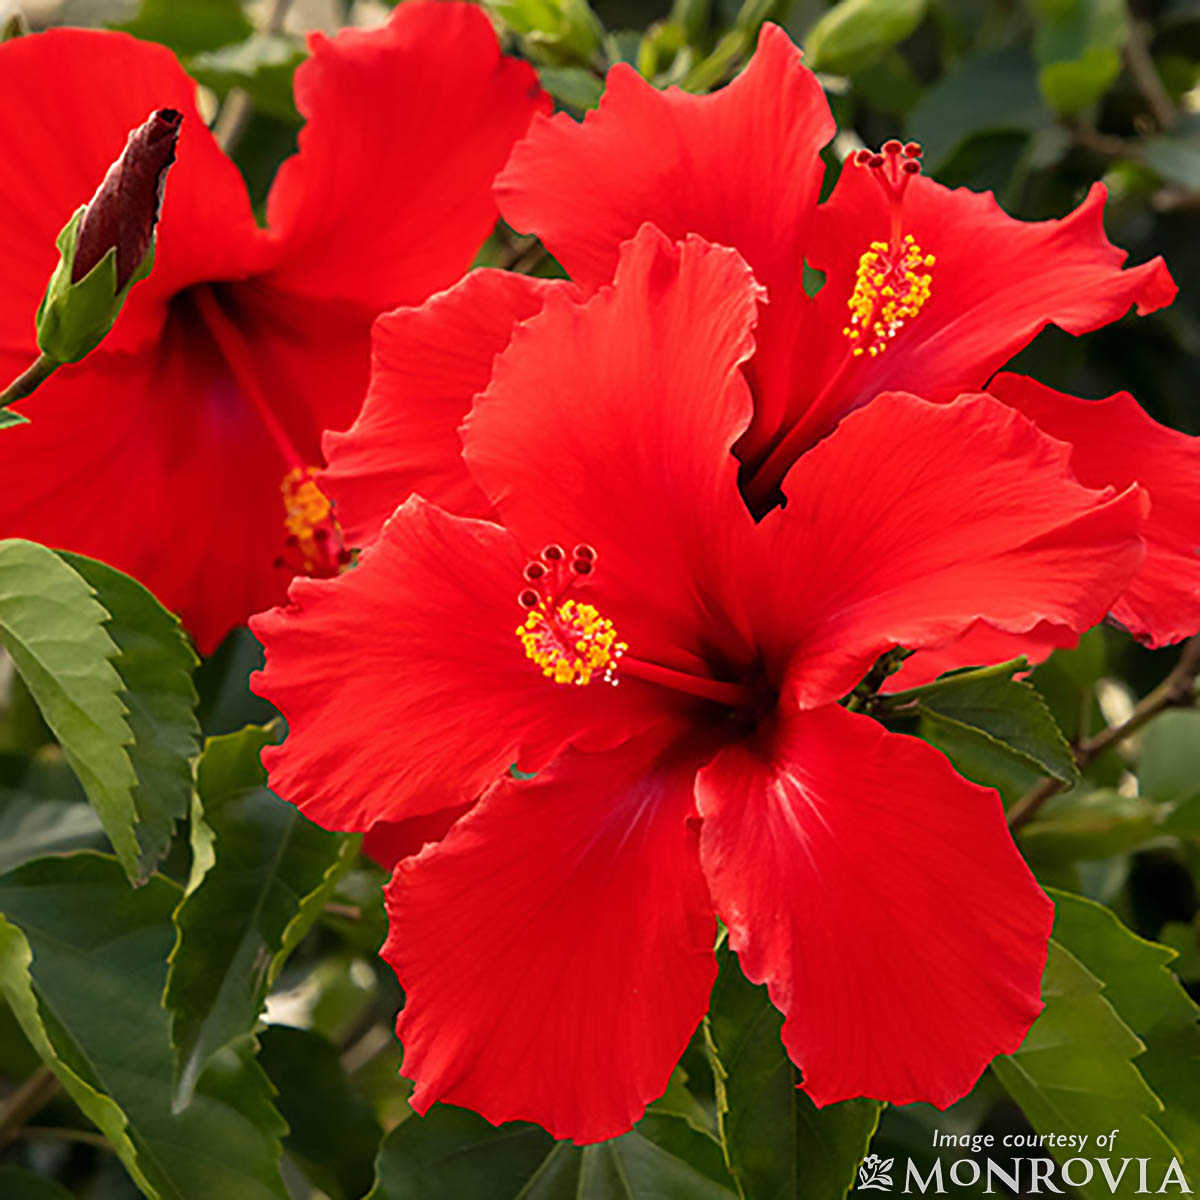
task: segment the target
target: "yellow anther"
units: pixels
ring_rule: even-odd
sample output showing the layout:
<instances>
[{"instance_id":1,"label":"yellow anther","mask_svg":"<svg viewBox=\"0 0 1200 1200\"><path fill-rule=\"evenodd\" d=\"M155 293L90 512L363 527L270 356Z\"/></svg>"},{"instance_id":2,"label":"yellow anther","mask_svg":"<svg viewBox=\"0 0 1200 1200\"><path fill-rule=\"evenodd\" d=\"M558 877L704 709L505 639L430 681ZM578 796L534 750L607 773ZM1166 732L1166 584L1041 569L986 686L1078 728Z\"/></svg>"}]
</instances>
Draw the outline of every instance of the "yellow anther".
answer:
<instances>
[{"instance_id":1,"label":"yellow anther","mask_svg":"<svg viewBox=\"0 0 1200 1200\"><path fill-rule=\"evenodd\" d=\"M930 297L932 280L928 270L935 264L935 255L924 253L911 234L904 234L897 251L887 243L875 241L860 257L853 291L848 303L850 322L843 330L844 335L856 343L852 353L858 357L865 352L875 358L903 326L919 313Z\"/></svg>"},{"instance_id":2,"label":"yellow anther","mask_svg":"<svg viewBox=\"0 0 1200 1200\"><path fill-rule=\"evenodd\" d=\"M307 573L323 575L334 574L347 558L341 550L340 538L330 502L314 481L319 471L313 467L295 467L284 476L281 486L287 540L294 548L299 560L291 565Z\"/></svg>"},{"instance_id":3,"label":"yellow anther","mask_svg":"<svg viewBox=\"0 0 1200 1200\"><path fill-rule=\"evenodd\" d=\"M587 685L598 670L606 682L615 683L613 675L620 658L628 648L619 638L611 621L601 616L595 607L567 599L551 613L541 601L515 630L527 657L540 667L544 676L559 684Z\"/></svg>"}]
</instances>

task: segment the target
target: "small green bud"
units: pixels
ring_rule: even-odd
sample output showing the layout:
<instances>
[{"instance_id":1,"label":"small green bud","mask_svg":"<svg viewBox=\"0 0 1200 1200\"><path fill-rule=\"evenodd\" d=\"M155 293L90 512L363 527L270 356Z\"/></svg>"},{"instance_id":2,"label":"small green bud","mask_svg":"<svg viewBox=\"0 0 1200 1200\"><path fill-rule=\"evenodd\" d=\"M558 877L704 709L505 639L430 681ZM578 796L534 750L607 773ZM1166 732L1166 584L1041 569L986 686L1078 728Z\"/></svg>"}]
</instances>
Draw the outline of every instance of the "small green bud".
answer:
<instances>
[{"instance_id":1,"label":"small green bud","mask_svg":"<svg viewBox=\"0 0 1200 1200\"><path fill-rule=\"evenodd\" d=\"M89 354L110 330L133 284L148 275L152 267L154 238L166 175L173 160L182 115L172 109L161 109L131 133L123 153L110 168L92 200L74 214L57 239L60 258L37 313L37 340L42 353L59 362L75 362Z\"/></svg>"},{"instance_id":2,"label":"small green bud","mask_svg":"<svg viewBox=\"0 0 1200 1200\"><path fill-rule=\"evenodd\" d=\"M602 49L604 28L586 0L485 0L486 7L521 36L530 55L540 61L557 66L592 63Z\"/></svg>"}]
</instances>

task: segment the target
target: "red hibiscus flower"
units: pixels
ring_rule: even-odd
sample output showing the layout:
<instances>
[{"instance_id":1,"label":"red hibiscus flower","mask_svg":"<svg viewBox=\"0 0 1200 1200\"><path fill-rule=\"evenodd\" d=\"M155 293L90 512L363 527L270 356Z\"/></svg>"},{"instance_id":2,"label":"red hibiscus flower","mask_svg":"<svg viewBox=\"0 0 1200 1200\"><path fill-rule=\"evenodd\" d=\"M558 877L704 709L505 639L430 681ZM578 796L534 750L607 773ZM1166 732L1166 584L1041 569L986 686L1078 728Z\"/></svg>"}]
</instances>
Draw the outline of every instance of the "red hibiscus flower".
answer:
<instances>
[{"instance_id":1,"label":"red hibiscus flower","mask_svg":"<svg viewBox=\"0 0 1200 1200\"><path fill-rule=\"evenodd\" d=\"M57 231L94 190L131 129L164 105L185 115L177 160L167 186L152 276L135 287L110 337L85 362L59 370L21 409L32 423L10 431L0 446L0 528L100 558L137 576L181 615L205 651L251 612L280 600L294 571L321 574L337 569L341 550L329 506L312 481L322 429L350 424L367 385L370 323L385 308L419 301L459 277L496 219L491 180L535 111L546 106L529 66L502 57L487 17L471 5L406 3L382 30L311 37L312 57L296 72L296 101L306 120L298 154L282 165L269 195L266 229L257 227L239 171L222 153L195 110L194 85L167 50L117 34L63 30L0 45L0 158L7 183L0 197L0 374L13 378L34 356L33 315L54 263Z\"/></svg>"},{"instance_id":2,"label":"red hibiscus flower","mask_svg":"<svg viewBox=\"0 0 1200 1200\"><path fill-rule=\"evenodd\" d=\"M1101 221L1106 190L1097 184L1077 210L1062 220L1022 223L1006 216L990 195L948 189L920 175L919 147L891 142L879 153L861 151L848 160L827 203L817 204L824 166L818 154L835 130L822 90L783 30L767 25L748 69L729 86L711 97L656 90L625 65L612 69L601 105L580 124L563 116L537 119L496 182L502 213L517 228L537 233L579 286L589 290L611 279L620 244L648 220L674 238L693 233L739 250L770 296L747 372L754 398L754 417L737 446L744 492L756 513L771 507L787 469L845 416L883 391L904 387L939 402L986 386L993 373L1050 322L1078 335L1121 317L1133 304L1144 314L1171 302L1176 290L1161 260L1123 271L1124 254L1107 242ZM1152 497L1145 565L1112 615L1150 645L1163 645L1200 629L1200 489L1178 484L1200 476L1200 440L1170 433L1140 413L1126 397L1090 405L1049 396L1033 383L1010 377L995 393L1075 447L1075 470L1091 484L1141 482ZM964 663L1045 650L1069 640L1066 630L1043 629L1037 638L1013 642L981 627L969 647L958 648ZM811 298L802 285L804 264L825 274L823 287Z\"/></svg>"},{"instance_id":3,"label":"red hibiscus flower","mask_svg":"<svg viewBox=\"0 0 1200 1200\"><path fill-rule=\"evenodd\" d=\"M493 341L464 349L464 310L440 295L416 315L433 357L407 371L443 366L450 391L487 360L491 381L465 423L465 461L493 520L454 516L414 495L396 511L354 569L333 580L296 580L289 607L254 618L268 661L254 686L288 718L288 740L265 755L274 789L327 827L361 828L475 804L450 827L427 820L422 852L399 863L386 894L392 931L383 951L407 992L398 1027L418 1112L440 1099L474 1108L490 1119L532 1118L558 1136L590 1141L622 1133L659 1093L705 1009L715 972L715 913L746 971L785 1013L784 1042L818 1104L861 1095L945 1105L966 1092L992 1055L1016 1048L1037 1012L1051 909L1010 841L996 793L962 781L938 752L837 704L889 647L938 644L982 618L1016 634L1042 621L1078 631L1097 621L1140 563L1141 492L1084 489L1068 466L1069 450L1012 408L981 394L934 405L907 393L889 393L846 419L782 481L788 504L755 523L739 494L731 448L752 416L742 365L754 358L759 287L737 253L693 237L677 245L648 225L622 250L614 281L583 301L557 288L496 359ZM496 276L462 284L499 305ZM515 284L509 309L519 310L531 285Z\"/></svg>"}]
</instances>

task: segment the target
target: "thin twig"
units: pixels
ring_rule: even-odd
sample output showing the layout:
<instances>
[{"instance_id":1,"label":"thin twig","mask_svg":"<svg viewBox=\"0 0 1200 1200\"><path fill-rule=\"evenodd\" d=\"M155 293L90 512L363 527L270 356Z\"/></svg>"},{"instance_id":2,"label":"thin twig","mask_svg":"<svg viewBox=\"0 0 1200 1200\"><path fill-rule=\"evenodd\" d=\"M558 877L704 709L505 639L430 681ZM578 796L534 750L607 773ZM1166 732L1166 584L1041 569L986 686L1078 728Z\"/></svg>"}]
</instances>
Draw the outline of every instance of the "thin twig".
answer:
<instances>
[{"instance_id":1,"label":"thin twig","mask_svg":"<svg viewBox=\"0 0 1200 1200\"><path fill-rule=\"evenodd\" d=\"M0 1138L10 1136L40 1111L57 1093L60 1087L58 1079L46 1065L42 1064L19 1086L0 1108Z\"/></svg>"},{"instance_id":2,"label":"thin twig","mask_svg":"<svg viewBox=\"0 0 1200 1200\"><path fill-rule=\"evenodd\" d=\"M1200 672L1200 634L1196 634L1186 643L1175 666L1163 680L1137 704L1129 718L1117 725L1108 727L1094 735L1081 739L1074 748L1075 761L1081 771L1107 750L1143 728L1149 721L1168 708L1188 706L1195 703L1195 681ZM1009 827L1014 831L1026 824L1049 798L1064 788L1065 784L1057 779L1043 778L1014 804L1008 814Z\"/></svg>"},{"instance_id":3,"label":"thin twig","mask_svg":"<svg viewBox=\"0 0 1200 1200\"><path fill-rule=\"evenodd\" d=\"M113 1147L103 1135L95 1132L64 1127L26 1126L19 1129L9 1131L0 1135L0 1144L21 1140L60 1140L76 1142L103 1148L112 1151Z\"/></svg>"},{"instance_id":4,"label":"thin twig","mask_svg":"<svg viewBox=\"0 0 1200 1200\"><path fill-rule=\"evenodd\" d=\"M1147 35L1147 25L1141 21L1131 11L1129 22L1130 33L1125 49L1125 60L1130 76L1160 128L1166 131L1177 122L1179 114L1159 76L1150 53Z\"/></svg>"},{"instance_id":5,"label":"thin twig","mask_svg":"<svg viewBox=\"0 0 1200 1200\"><path fill-rule=\"evenodd\" d=\"M0 407L4 407L30 395L61 365L57 359L43 353L39 355L29 367L0 392Z\"/></svg>"},{"instance_id":6,"label":"thin twig","mask_svg":"<svg viewBox=\"0 0 1200 1200\"><path fill-rule=\"evenodd\" d=\"M213 126L213 135L224 152L231 155L246 126L253 109L253 103L249 94L244 88L234 87L229 91ZM274 0L262 32L269 36L281 33L292 0Z\"/></svg>"}]
</instances>

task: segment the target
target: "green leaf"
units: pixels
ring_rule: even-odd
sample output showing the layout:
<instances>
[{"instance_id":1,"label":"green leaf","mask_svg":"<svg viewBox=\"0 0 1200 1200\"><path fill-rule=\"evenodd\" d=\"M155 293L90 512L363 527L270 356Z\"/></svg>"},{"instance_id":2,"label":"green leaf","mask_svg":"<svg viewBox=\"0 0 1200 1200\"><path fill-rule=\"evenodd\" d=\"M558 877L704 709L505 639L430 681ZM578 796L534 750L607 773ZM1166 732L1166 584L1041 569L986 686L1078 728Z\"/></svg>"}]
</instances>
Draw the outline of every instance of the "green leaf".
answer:
<instances>
[{"instance_id":1,"label":"green leaf","mask_svg":"<svg viewBox=\"0 0 1200 1200\"><path fill-rule=\"evenodd\" d=\"M192 792L192 760L199 750L200 727L195 712L198 700L191 676L199 661L177 617L166 610L142 584L106 564L74 554L58 553L94 590L110 617L105 629L119 650L113 662L123 685L121 695L134 741L127 750L138 780L134 798L138 821L135 832L140 847L139 868L144 879L168 850L177 821L186 816Z\"/></svg>"},{"instance_id":2,"label":"green leaf","mask_svg":"<svg viewBox=\"0 0 1200 1200\"><path fill-rule=\"evenodd\" d=\"M5 407L0 407L0 430L14 426L29 423L27 418L16 412Z\"/></svg>"},{"instance_id":3,"label":"green leaf","mask_svg":"<svg viewBox=\"0 0 1200 1200\"><path fill-rule=\"evenodd\" d=\"M321 829L266 789L266 774L259 761L260 750L275 739L272 731L250 726L236 734L210 739L196 767L198 806L193 818L194 866L188 891L175 915L178 937L172 953L164 1002L172 1015L172 1040L178 1052L176 1108L184 1108L206 1063L220 1048L253 1028L278 969L318 916L339 875L352 863L360 840Z\"/></svg>"},{"instance_id":4,"label":"green leaf","mask_svg":"<svg viewBox=\"0 0 1200 1200\"><path fill-rule=\"evenodd\" d=\"M113 858L89 853L34 861L0 877L0 985L24 1032L85 1114L102 1130L145 1195L170 1200L287 1200L278 1165L283 1124L270 1102L270 1085L245 1044L225 1052L199 1082L194 1104L183 1115L171 1115L172 1060L167 1017L160 1004L165 974L165 958L173 936L170 915L180 896L179 887L157 875L138 890L131 890Z\"/></svg>"},{"instance_id":5,"label":"green leaf","mask_svg":"<svg viewBox=\"0 0 1200 1200\"><path fill-rule=\"evenodd\" d=\"M824 14L809 31L804 41L807 65L814 70L850 75L882 57L887 50L913 33L924 16L927 0L842 0Z\"/></svg>"},{"instance_id":6,"label":"green leaf","mask_svg":"<svg viewBox=\"0 0 1200 1200\"><path fill-rule=\"evenodd\" d=\"M0 1195L6 1200L72 1200L72 1193L55 1181L40 1174L14 1167L0 1167Z\"/></svg>"},{"instance_id":7,"label":"green leaf","mask_svg":"<svg viewBox=\"0 0 1200 1200\"><path fill-rule=\"evenodd\" d=\"M923 145L927 169L937 171L964 143L981 134L1012 131L1031 134L1049 125L1053 116L1038 94L1036 65L1025 47L1014 47L967 56L927 90L909 116L908 134Z\"/></svg>"},{"instance_id":8,"label":"green leaf","mask_svg":"<svg viewBox=\"0 0 1200 1200\"><path fill-rule=\"evenodd\" d=\"M46 548L27 541L12 539L0 542L0 641L13 659L13 663L80 780L130 878L137 878L139 849L134 830L136 810L132 793L137 778L125 747L134 741L121 698L122 682L113 664L119 649L103 627L109 616L80 575Z\"/></svg>"},{"instance_id":9,"label":"green leaf","mask_svg":"<svg viewBox=\"0 0 1200 1200\"><path fill-rule=\"evenodd\" d=\"M989 749L1000 748L1024 766L1069 784L1074 782L1078 774L1071 750L1039 693L1029 683L1000 675L971 677L970 673L938 682L917 691L917 711L933 727L950 728L961 740L985 743Z\"/></svg>"},{"instance_id":10,"label":"green leaf","mask_svg":"<svg viewBox=\"0 0 1200 1200\"><path fill-rule=\"evenodd\" d=\"M818 1109L796 1085L796 1074L779 1038L783 1018L771 1003L765 987L752 986L742 974L733 953L722 948L720 974L712 996L709 1018L711 1033L714 1075L724 1083L717 1092L724 1095L723 1131L730 1164L747 1200L789 1200L802 1194L806 1200L840 1200L850 1188L880 1119L881 1104L870 1100L853 1100Z\"/></svg>"},{"instance_id":11,"label":"green leaf","mask_svg":"<svg viewBox=\"0 0 1200 1200\"><path fill-rule=\"evenodd\" d=\"M283 1026L270 1026L260 1036L259 1061L278 1093L276 1105L290 1128L283 1147L298 1161L313 1184L336 1200L356 1200L372 1187L372 1166L383 1132L369 1103L352 1089L339 1061L337 1050L327 1039L311 1031Z\"/></svg>"},{"instance_id":12,"label":"green leaf","mask_svg":"<svg viewBox=\"0 0 1200 1200\"><path fill-rule=\"evenodd\" d=\"M1140 796L1126 796L1113 789L1086 790L1081 788L1053 798L1039 811L1035 821L1020 831L1020 843L1030 862L1070 861L1101 859L1128 852L1160 835L1159 807Z\"/></svg>"},{"instance_id":13,"label":"green leaf","mask_svg":"<svg viewBox=\"0 0 1200 1200\"><path fill-rule=\"evenodd\" d=\"M1056 906L1055 938L1105 985L1104 997L1147 1048L1136 1060L1138 1070L1165 1107L1153 1119L1182 1155L1183 1168L1194 1189L1200 1187L1200 1024L1200 1010L1169 968L1178 955L1170 948L1142 939L1125 927L1109 909L1081 897L1052 890Z\"/></svg>"},{"instance_id":14,"label":"green leaf","mask_svg":"<svg viewBox=\"0 0 1200 1200\"><path fill-rule=\"evenodd\" d=\"M1177 709L1161 713L1143 730L1138 765L1139 792L1143 795L1162 804L1180 805L1200 796L1200 709Z\"/></svg>"},{"instance_id":15,"label":"green leaf","mask_svg":"<svg viewBox=\"0 0 1200 1200\"><path fill-rule=\"evenodd\" d=\"M458 1200L555 1200L568 1195L575 1200L734 1200L734 1193L711 1176L714 1166L723 1172L716 1144L678 1117L650 1113L631 1132L610 1141L583 1147L555 1141L543 1130L532 1124L511 1123L495 1127L471 1111L436 1104L424 1118L413 1116L396 1127L383 1141L376 1167L376 1184L366 1200L422 1200L426 1197L451 1197Z\"/></svg>"},{"instance_id":16,"label":"green leaf","mask_svg":"<svg viewBox=\"0 0 1200 1200\"><path fill-rule=\"evenodd\" d=\"M1186 113L1172 128L1160 135L1147 139L1141 146L1139 156L1142 162L1167 181L1189 191L1200 191L1200 113Z\"/></svg>"},{"instance_id":17,"label":"green leaf","mask_svg":"<svg viewBox=\"0 0 1200 1200\"><path fill-rule=\"evenodd\" d=\"M591 71L583 68L544 66L537 70L542 87L559 102L581 111L595 108L599 103L603 90L603 81Z\"/></svg>"},{"instance_id":18,"label":"green leaf","mask_svg":"<svg viewBox=\"0 0 1200 1200\"><path fill-rule=\"evenodd\" d=\"M1128 19L1124 0L1031 0L1035 21L1034 52L1040 68L1039 83L1043 94L1052 107L1063 114L1077 112L1100 98L1120 73L1121 52L1129 36Z\"/></svg>"},{"instance_id":19,"label":"green leaf","mask_svg":"<svg viewBox=\"0 0 1200 1200\"><path fill-rule=\"evenodd\" d=\"M1144 1046L1102 995L1103 984L1063 946L1052 939L1043 985L1044 1009L1016 1053L993 1060L994 1073L1039 1134L1120 1130L1114 1159L1145 1157L1164 1170L1176 1151L1154 1122L1162 1107L1132 1062ZM1089 1200L1112 1196L1101 1176L1077 1190ZM1115 1195L1133 1195L1137 1178L1127 1173Z\"/></svg>"},{"instance_id":20,"label":"green leaf","mask_svg":"<svg viewBox=\"0 0 1200 1200\"><path fill-rule=\"evenodd\" d=\"M254 28L242 11L241 0L143 0L136 16L116 27L144 40L159 42L170 47L181 55L191 55L241 41L254 33Z\"/></svg>"},{"instance_id":21,"label":"green leaf","mask_svg":"<svg viewBox=\"0 0 1200 1200\"><path fill-rule=\"evenodd\" d=\"M105 843L101 827L92 806L82 802L60 801L9 788L0 788L0 871L6 871L27 861L51 853L60 853L81 849L101 849Z\"/></svg>"}]
</instances>

